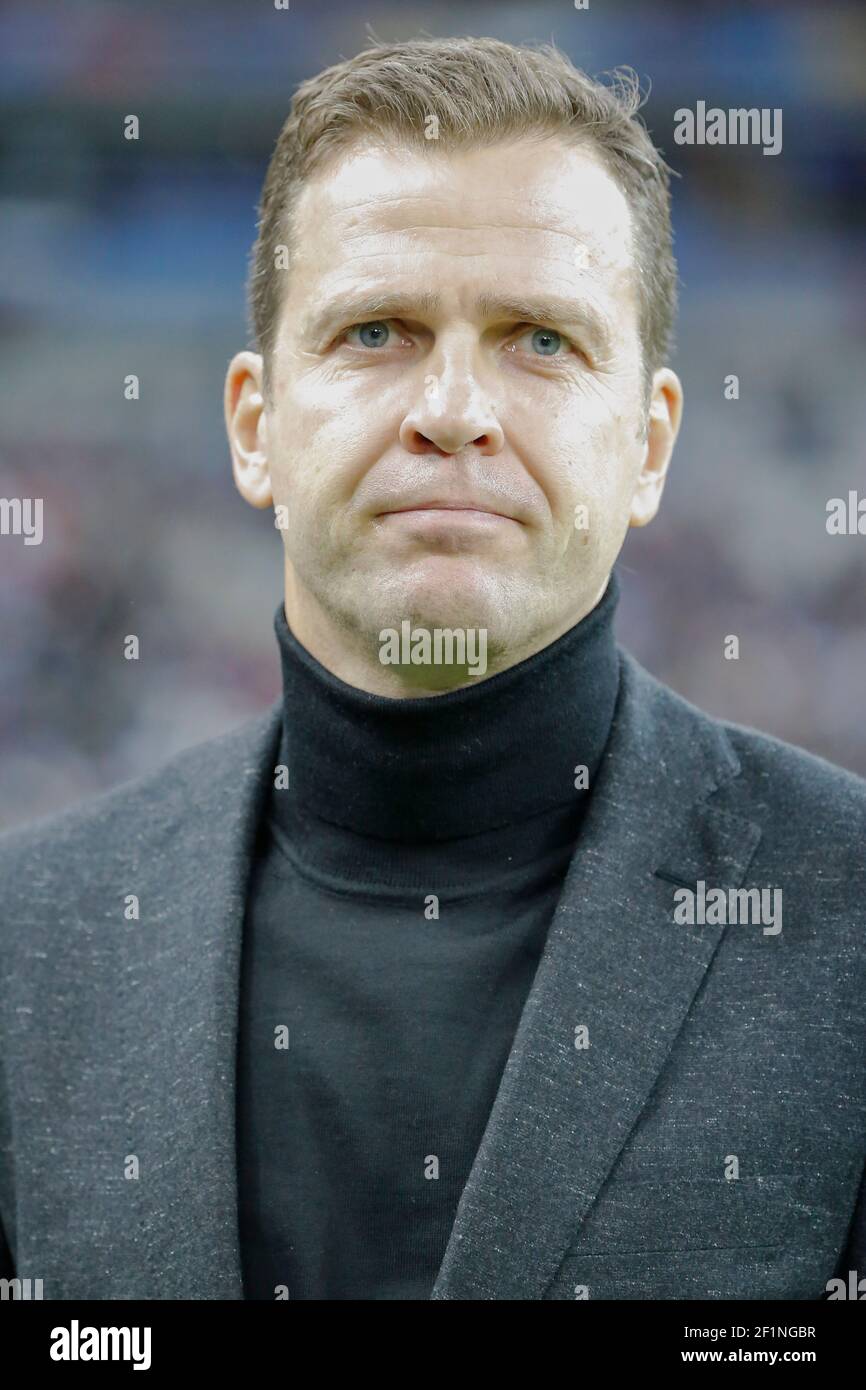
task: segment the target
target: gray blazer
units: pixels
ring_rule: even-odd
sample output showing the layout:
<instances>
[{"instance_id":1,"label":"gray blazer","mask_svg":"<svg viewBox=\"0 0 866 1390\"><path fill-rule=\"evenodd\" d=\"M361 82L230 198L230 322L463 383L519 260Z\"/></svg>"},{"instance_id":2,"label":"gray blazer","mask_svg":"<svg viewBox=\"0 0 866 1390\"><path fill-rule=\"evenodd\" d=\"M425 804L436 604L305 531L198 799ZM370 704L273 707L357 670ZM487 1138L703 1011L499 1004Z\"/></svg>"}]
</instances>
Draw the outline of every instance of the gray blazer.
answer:
<instances>
[{"instance_id":1,"label":"gray blazer","mask_svg":"<svg viewBox=\"0 0 866 1390\"><path fill-rule=\"evenodd\" d=\"M620 648L622 680L612 733L543 954L432 1293L433 1299L820 1299L836 1271L866 1270L866 1199L858 1193L866 1154L864 1024L866 782L801 750L749 729L711 719L664 686ZM42 1280L46 1299L241 1299L235 1135L235 1062L243 914L254 833L277 756L280 703L250 723L179 755L161 768L78 807L0 836L0 1209L8 1274ZM783 889L782 931L744 919L683 925L674 919L684 885L696 892L704 889ZM139 900L139 920L124 915L131 894Z\"/></svg>"}]
</instances>

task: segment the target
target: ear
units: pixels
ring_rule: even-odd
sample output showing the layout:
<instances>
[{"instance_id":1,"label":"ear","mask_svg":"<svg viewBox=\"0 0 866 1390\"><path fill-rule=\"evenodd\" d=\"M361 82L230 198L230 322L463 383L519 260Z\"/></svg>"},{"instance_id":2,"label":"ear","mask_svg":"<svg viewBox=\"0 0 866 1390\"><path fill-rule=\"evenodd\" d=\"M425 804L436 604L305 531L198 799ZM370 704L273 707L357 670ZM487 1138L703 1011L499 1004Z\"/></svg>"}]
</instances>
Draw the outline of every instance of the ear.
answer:
<instances>
[{"instance_id":1,"label":"ear","mask_svg":"<svg viewBox=\"0 0 866 1390\"><path fill-rule=\"evenodd\" d=\"M666 476L679 430L683 406L683 392L681 382L674 372L666 368L654 373L647 422L647 432L643 463L632 500L629 525L639 527L650 523L658 510Z\"/></svg>"},{"instance_id":2,"label":"ear","mask_svg":"<svg viewBox=\"0 0 866 1390\"><path fill-rule=\"evenodd\" d=\"M224 410L235 484L239 492L250 505L260 509L274 505L268 463L267 436L267 421L262 384L262 357L247 350L233 356L228 368L224 392Z\"/></svg>"}]
</instances>

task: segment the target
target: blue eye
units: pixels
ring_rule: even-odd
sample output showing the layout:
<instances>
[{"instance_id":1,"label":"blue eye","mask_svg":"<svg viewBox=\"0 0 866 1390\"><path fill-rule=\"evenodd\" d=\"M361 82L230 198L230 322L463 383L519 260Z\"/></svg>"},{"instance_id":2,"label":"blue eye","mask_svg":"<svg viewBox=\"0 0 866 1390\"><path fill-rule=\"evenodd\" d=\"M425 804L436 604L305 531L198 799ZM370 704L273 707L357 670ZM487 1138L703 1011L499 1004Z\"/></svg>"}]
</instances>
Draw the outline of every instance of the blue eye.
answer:
<instances>
[{"instance_id":1,"label":"blue eye","mask_svg":"<svg viewBox=\"0 0 866 1390\"><path fill-rule=\"evenodd\" d=\"M385 321L371 321L351 328L349 332L357 331L361 342L365 347L374 348L383 346L387 341L391 331Z\"/></svg>"},{"instance_id":2,"label":"blue eye","mask_svg":"<svg viewBox=\"0 0 866 1390\"><path fill-rule=\"evenodd\" d=\"M555 355L562 345L562 337L556 331L538 328L533 332L532 341L533 348L541 355Z\"/></svg>"}]
</instances>

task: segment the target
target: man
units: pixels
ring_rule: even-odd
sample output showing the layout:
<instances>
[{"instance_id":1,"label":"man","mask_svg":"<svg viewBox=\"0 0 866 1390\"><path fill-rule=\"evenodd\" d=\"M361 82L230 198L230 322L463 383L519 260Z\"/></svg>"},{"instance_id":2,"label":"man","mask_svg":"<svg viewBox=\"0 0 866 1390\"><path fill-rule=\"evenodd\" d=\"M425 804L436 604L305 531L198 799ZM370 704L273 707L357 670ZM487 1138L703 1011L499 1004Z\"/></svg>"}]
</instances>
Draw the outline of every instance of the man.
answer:
<instances>
[{"instance_id":1,"label":"man","mask_svg":"<svg viewBox=\"0 0 866 1390\"><path fill-rule=\"evenodd\" d=\"M224 399L235 481L247 503L274 511L285 554L285 597L276 614L283 696L262 718L92 802L1 839L4 1015L0 1206L10 1272L42 1280L51 1298L403 1299L824 1298L833 1275L864 1266L863 888L866 782L798 749L703 714L651 677L613 638L617 557L628 529L655 517L679 425L683 388L666 361L676 300L666 168L638 118L634 87L593 83L556 52L467 39L378 46L301 86L268 168L250 288L258 345L230 362Z\"/></svg>"}]
</instances>

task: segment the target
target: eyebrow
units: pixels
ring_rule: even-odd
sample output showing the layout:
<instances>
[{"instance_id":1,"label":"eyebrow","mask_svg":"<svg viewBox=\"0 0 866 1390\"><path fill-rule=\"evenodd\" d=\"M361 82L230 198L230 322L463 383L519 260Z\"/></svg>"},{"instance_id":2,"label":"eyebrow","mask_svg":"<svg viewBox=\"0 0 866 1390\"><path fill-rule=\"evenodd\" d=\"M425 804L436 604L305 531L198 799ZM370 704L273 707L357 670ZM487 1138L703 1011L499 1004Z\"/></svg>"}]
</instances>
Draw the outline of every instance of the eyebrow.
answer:
<instances>
[{"instance_id":1,"label":"eyebrow","mask_svg":"<svg viewBox=\"0 0 866 1390\"><path fill-rule=\"evenodd\" d=\"M604 315L587 302L554 295L528 298L482 293L475 300L474 309L483 319L560 325L564 328L577 328L588 332L602 352L609 353L611 345L610 329ZM405 318L437 312L441 306L441 296L435 292L408 295L381 291L339 296L306 318L301 332L305 340L318 340L343 325L373 321L378 318Z\"/></svg>"}]
</instances>

